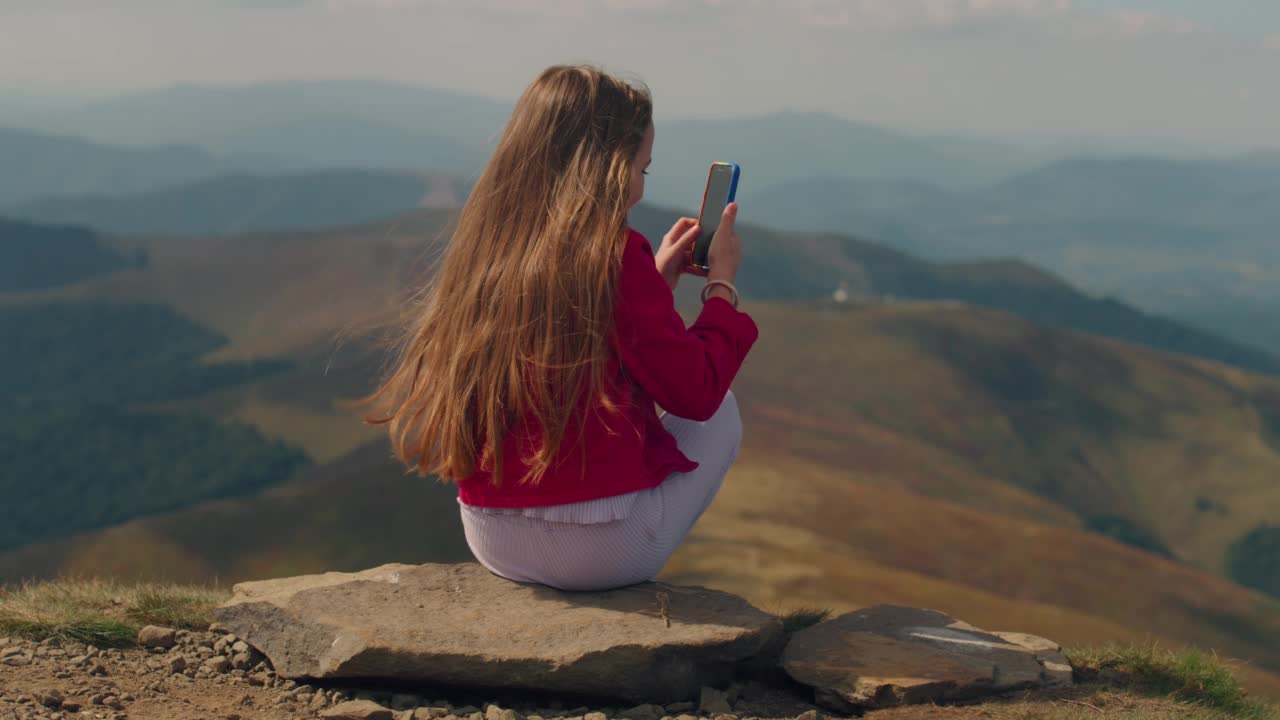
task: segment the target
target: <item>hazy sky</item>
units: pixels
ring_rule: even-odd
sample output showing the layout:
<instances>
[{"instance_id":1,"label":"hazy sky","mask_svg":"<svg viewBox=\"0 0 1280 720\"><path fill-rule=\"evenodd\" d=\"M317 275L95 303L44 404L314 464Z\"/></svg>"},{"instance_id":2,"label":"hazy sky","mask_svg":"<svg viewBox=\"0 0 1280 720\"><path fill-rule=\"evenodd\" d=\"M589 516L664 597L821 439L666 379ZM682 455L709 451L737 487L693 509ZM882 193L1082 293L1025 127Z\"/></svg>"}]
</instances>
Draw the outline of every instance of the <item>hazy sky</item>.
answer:
<instances>
[{"instance_id":1,"label":"hazy sky","mask_svg":"<svg viewBox=\"0 0 1280 720\"><path fill-rule=\"evenodd\" d=\"M1005 133L1059 133L1165 137L1199 142L1280 146L1280 0L0 0L0 102L4 92L117 92L180 83L241 83L297 77L371 77L512 99L541 67L555 62L588 61L644 79L654 91L658 117L757 113L781 109L830 110L847 117L901 127Z\"/></svg>"}]
</instances>

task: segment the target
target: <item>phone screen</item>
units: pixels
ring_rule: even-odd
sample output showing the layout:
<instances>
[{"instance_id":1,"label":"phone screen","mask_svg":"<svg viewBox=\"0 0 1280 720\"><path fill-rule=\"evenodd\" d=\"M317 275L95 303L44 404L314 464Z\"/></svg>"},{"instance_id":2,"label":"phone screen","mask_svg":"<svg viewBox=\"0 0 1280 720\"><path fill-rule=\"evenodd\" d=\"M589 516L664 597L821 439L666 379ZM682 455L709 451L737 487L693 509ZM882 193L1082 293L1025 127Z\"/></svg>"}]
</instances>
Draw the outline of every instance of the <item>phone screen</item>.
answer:
<instances>
[{"instance_id":1,"label":"phone screen","mask_svg":"<svg viewBox=\"0 0 1280 720\"><path fill-rule=\"evenodd\" d=\"M728 201L733 179L733 165L717 162L711 167L699 219L700 230L699 235L693 246L691 262L704 268L708 266L709 248Z\"/></svg>"}]
</instances>

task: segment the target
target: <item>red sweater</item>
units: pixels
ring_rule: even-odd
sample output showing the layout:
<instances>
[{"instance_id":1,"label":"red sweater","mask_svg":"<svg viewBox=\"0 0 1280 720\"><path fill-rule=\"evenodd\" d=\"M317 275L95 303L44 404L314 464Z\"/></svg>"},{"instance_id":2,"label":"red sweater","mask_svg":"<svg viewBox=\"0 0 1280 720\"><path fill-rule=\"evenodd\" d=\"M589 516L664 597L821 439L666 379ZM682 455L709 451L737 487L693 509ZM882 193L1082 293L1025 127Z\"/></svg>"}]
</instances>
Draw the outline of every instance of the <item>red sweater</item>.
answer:
<instances>
[{"instance_id":1,"label":"red sweater","mask_svg":"<svg viewBox=\"0 0 1280 720\"><path fill-rule=\"evenodd\" d=\"M530 507L565 504L621 494L657 486L673 472L687 472L699 466L681 451L657 415L654 402L676 417L705 421L716 412L759 332L752 318L721 297L709 297L695 322L687 328L675 308L672 290L656 267L654 252L642 234L629 230L621 266L610 354L606 371L606 391L622 411L614 416L597 404L586 423L581 438L575 432L576 420L571 419L553 464L537 486L518 482L529 468L520 458L540 446L537 423L528 416L509 431L504 442L504 481L501 487L492 487L491 472L479 470L459 482L459 500L468 505L495 507ZM585 457L578 445L580 438L585 446Z\"/></svg>"}]
</instances>

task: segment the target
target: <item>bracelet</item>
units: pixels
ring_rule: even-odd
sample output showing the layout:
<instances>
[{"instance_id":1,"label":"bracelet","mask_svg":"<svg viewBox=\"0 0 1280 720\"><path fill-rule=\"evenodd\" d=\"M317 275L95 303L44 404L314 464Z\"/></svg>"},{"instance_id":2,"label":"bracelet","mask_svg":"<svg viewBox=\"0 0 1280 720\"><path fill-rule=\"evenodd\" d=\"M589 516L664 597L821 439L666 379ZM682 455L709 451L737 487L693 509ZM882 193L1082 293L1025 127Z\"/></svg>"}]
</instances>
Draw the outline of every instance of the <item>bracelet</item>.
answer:
<instances>
[{"instance_id":1,"label":"bracelet","mask_svg":"<svg viewBox=\"0 0 1280 720\"><path fill-rule=\"evenodd\" d=\"M707 293L709 289L716 285L720 285L725 287L730 291L732 306L736 309L739 303L739 295L735 286L731 283L727 281L716 279L708 280L702 291L700 296L703 303L707 302Z\"/></svg>"}]
</instances>

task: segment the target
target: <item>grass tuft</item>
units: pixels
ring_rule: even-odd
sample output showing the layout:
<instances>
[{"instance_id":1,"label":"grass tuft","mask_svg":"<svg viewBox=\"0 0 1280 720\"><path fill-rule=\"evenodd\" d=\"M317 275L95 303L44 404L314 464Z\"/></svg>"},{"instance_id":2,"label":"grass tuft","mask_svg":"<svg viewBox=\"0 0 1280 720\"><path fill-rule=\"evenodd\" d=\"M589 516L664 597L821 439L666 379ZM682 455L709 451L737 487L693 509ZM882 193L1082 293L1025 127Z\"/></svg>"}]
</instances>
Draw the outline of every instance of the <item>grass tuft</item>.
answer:
<instances>
[{"instance_id":1,"label":"grass tuft","mask_svg":"<svg viewBox=\"0 0 1280 720\"><path fill-rule=\"evenodd\" d=\"M140 625L160 625L168 627L204 630L212 621L212 609L225 598L221 591L211 592L209 588L199 588L191 586L149 585L138 589L134 604L126 609L126 618Z\"/></svg>"},{"instance_id":2,"label":"grass tuft","mask_svg":"<svg viewBox=\"0 0 1280 720\"><path fill-rule=\"evenodd\" d=\"M788 635L816 624L828 618L832 612L828 609L802 608L778 616L782 623L784 634Z\"/></svg>"},{"instance_id":3,"label":"grass tuft","mask_svg":"<svg viewBox=\"0 0 1280 720\"><path fill-rule=\"evenodd\" d=\"M1084 680L1117 685L1145 694L1169 697L1183 702L1221 711L1231 716L1251 720L1280 720L1280 711L1260 700L1248 696L1228 665L1215 654L1191 647L1174 650L1161 648L1156 645L1113 644L1096 648L1076 649L1065 651L1078 673Z\"/></svg>"},{"instance_id":4,"label":"grass tuft","mask_svg":"<svg viewBox=\"0 0 1280 720\"><path fill-rule=\"evenodd\" d=\"M92 578L62 578L57 580L25 582L13 587L0 587L0 634L38 640L53 638L78 641L101 647L123 647L133 645L140 627L151 624L190 629L205 629L212 621L212 609L231 594L218 586L186 585L170 583L130 583Z\"/></svg>"}]
</instances>

